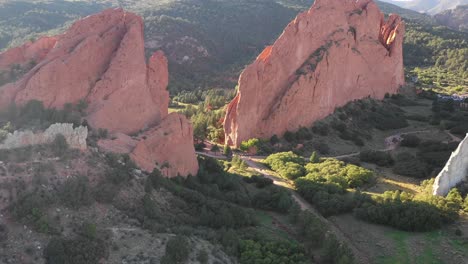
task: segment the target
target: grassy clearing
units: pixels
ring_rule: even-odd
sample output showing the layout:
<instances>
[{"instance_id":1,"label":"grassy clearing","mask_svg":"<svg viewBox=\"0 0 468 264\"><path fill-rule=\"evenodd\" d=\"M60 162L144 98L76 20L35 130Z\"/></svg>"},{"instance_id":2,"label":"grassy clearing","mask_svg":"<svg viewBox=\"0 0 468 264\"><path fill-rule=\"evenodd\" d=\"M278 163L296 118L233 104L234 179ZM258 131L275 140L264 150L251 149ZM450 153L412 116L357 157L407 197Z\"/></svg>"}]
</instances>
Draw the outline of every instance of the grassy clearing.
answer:
<instances>
[{"instance_id":1,"label":"grassy clearing","mask_svg":"<svg viewBox=\"0 0 468 264\"><path fill-rule=\"evenodd\" d=\"M198 109L198 105L194 104L190 104L178 102L176 103L180 106L178 107L169 107L168 112L170 113L174 112L178 112L185 109L189 106L194 107L192 108Z\"/></svg>"},{"instance_id":2,"label":"grassy clearing","mask_svg":"<svg viewBox=\"0 0 468 264\"><path fill-rule=\"evenodd\" d=\"M468 253L468 245L461 240L453 238L443 231L435 231L421 234L417 234L400 231L392 231L394 230L385 232L386 238L390 239L393 243L395 245L396 253L391 255L381 255L377 257L376 263L381 264L440 264L449 263L451 262L443 261L443 254L441 246L447 242L456 253L466 256Z\"/></svg>"},{"instance_id":3,"label":"grassy clearing","mask_svg":"<svg viewBox=\"0 0 468 264\"><path fill-rule=\"evenodd\" d=\"M379 256L377 260L377 263L382 264L402 264L411 263L410 258L410 256L407 250L407 246L406 241L408 238L408 233L400 231L390 231L392 232L387 232L385 235L389 238L395 243L396 253L391 256L383 255L384 256Z\"/></svg>"}]
</instances>

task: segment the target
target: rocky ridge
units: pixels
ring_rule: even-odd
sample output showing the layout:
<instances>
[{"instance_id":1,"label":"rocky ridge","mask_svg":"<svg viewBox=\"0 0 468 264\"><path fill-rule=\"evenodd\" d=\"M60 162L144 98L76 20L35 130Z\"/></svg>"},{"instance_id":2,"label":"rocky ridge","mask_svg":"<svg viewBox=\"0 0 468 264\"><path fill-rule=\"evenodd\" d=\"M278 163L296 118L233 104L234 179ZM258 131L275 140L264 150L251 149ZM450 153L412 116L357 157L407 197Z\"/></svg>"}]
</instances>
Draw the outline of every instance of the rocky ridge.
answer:
<instances>
[{"instance_id":1,"label":"rocky ridge","mask_svg":"<svg viewBox=\"0 0 468 264\"><path fill-rule=\"evenodd\" d=\"M445 166L435 179L433 187L433 195L445 196L449 193L450 189L455 187L461 182L467 179L468 173L468 133L463 141L461 141L458 147L452 154Z\"/></svg>"},{"instance_id":2,"label":"rocky ridge","mask_svg":"<svg viewBox=\"0 0 468 264\"><path fill-rule=\"evenodd\" d=\"M29 130L23 131L16 131L7 135L6 139L0 143L0 149L12 149L24 147L32 145L49 144L53 142L58 135L63 135L68 144L70 148L84 150L86 150L87 146L86 141L88 134L88 129L84 126L80 126L76 128L73 128L73 124L63 123L65 124L57 123L53 124L43 132L39 133L35 133Z\"/></svg>"},{"instance_id":3,"label":"rocky ridge","mask_svg":"<svg viewBox=\"0 0 468 264\"><path fill-rule=\"evenodd\" d=\"M184 128L184 137L181 137L182 130L169 130L175 134L164 134L165 139L176 145L182 145L183 152L177 152L168 160L157 160L160 164L168 162L184 163L184 170L178 171L175 165L169 176L195 174L198 169L189 122L176 114L168 115L169 94L167 90L168 78L167 59L161 51L156 51L146 63L144 43L143 22L141 17L121 9L108 9L98 14L86 17L76 22L63 34L50 38L46 38L0 54L0 67L8 68L15 64L22 64L26 61L34 60L35 66L17 81L0 87L0 109L5 109L13 102L21 106L31 100L40 100L47 108L61 108L66 104L76 104L84 100L88 104L85 119L94 128L107 129L111 134L118 133L133 135L143 132L150 138L152 128L172 123L164 120L180 119ZM157 153L159 150L153 147L149 155L160 158L166 157ZM142 161L136 158L135 162L140 165ZM150 171L151 167L145 163L145 167ZM171 138L178 138L177 142Z\"/></svg>"},{"instance_id":4,"label":"rocky ridge","mask_svg":"<svg viewBox=\"0 0 468 264\"><path fill-rule=\"evenodd\" d=\"M244 70L239 79L239 91L235 99L228 105L224 123L226 143L237 146L243 141L253 138L268 138L274 135L282 136L287 130L294 131L303 126L311 126L313 122L330 114L337 108L353 100L369 96L380 100L387 93L394 94L404 83L403 58L402 46L405 26L400 17L396 15L390 15L387 19L372 0L317 0L309 10L300 14L288 26L272 46L266 47L253 63Z\"/></svg>"}]
</instances>

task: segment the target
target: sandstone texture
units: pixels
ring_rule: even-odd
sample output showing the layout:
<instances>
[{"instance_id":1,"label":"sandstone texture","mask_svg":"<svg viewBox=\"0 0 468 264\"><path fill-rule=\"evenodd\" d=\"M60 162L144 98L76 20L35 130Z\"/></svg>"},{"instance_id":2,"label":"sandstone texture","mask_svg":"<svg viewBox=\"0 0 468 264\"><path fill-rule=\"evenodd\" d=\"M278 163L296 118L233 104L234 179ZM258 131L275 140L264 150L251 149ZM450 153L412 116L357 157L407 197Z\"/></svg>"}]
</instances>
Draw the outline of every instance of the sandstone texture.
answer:
<instances>
[{"instance_id":1,"label":"sandstone texture","mask_svg":"<svg viewBox=\"0 0 468 264\"><path fill-rule=\"evenodd\" d=\"M345 105L349 101L366 97L383 98L386 93L396 93L404 83L403 59L402 46L405 27L399 16L392 15L387 19L372 0L317 0L309 10L300 14L291 22L273 45L266 48L251 65L244 70L239 79L239 91L234 100L228 105L224 123L226 143L238 147L241 142L253 138L269 138L274 135L282 136L286 131L294 131L302 126L309 127L317 120L325 117L333 112L335 108Z\"/></svg>"},{"instance_id":2,"label":"sandstone texture","mask_svg":"<svg viewBox=\"0 0 468 264\"><path fill-rule=\"evenodd\" d=\"M114 134L113 134L111 139L102 139L98 141L98 147L103 151L116 153L125 154L131 153L138 143L138 140L131 137L131 136L121 133L116 133Z\"/></svg>"},{"instance_id":3,"label":"sandstone texture","mask_svg":"<svg viewBox=\"0 0 468 264\"><path fill-rule=\"evenodd\" d=\"M193 132L192 127L185 116L173 113L165 118L159 125L149 130L142 134L140 140L137 145L132 151L130 156L136 162L138 166L147 171L151 171L155 168L160 169L163 174L169 176L175 176L179 175L184 176L191 174L196 176L197 170L193 170L199 166L195 155L192 154L193 150Z\"/></svg>"},{"instance_id":4,"label":"sandstone texture","mask_svg":"<svg viewBox=\"0 0 468 264\"><path fill-rule=\"evenodd\" d=\"M6 139L0 144L0 149L12 149L24 147L32 145L49 144L55 140L56 136L60 134L64 136L70 148L84 150L87 148L86 140L88 135L88 131L87 127L81 126L73 129L73 124L64 123L66 124L57 123L52 125L43 132L39 133L34 133L30 130L24 131L16 131L13 133L8 134Z\"/></svg>"},{"instance_id":5,"label":"sandstone texture","mask_svg":"<svg viewBox=\"0 0 468 264\"><path fill-rule=\"evenodd\" d=\"M24 65L30 63L36 63L44 59L49 52L54 46L58 39L54 37L42 37L36 41L32 42L25 43L24 45L10 49L3 53L0 53L0 71L4 70L8 70L14 65Z\"/></svg>"},{"instance_id":6,"label":"sandstone texture","mask_svg":"<svg viewBox=\"0 0 468 264\"><path fill-rule=\"evenodd\" d=\"M446 165L438 175L435 180L433 187L433 194L436 195L443 196L447 195L451 188L454 188L459 183L467 179L468 171L468 133L464 140L460 143L458 147L452 154Z\"/></svg>"},{"instance_id":7,"label":"sandstone texture","mask_svg":"<svg viewBox=\"0 0 468 264\"><path fill-rule=\"evenodd\" d=\"M22 63L33 59L36 65L17 81L0 87L0 109L8 107L12 102L22 105L33 99L41 101L49 108L61 108L68 103L75 104L83 100L88 103L85 120L94 128L106 129L112 134L120 135L115 147L110 146L111 141L104 141L100 143L106 149L126 154L144 141L129 143L128 137L121 135L135 135L144 131L148 138L153 138L153 142L160 142L148 130L160 135L153 127L163 128L164 124L172 124L167 122L169 94L166 89L168 84L168 68L166 56L160 51L155 52L147 61L145 55L143 25L141 17L120 9L108 9L98 14L89 16L74 23L64 34L49 38L45 38L5 52L0 54L0 68ZM190 124L186 119L179 117L185 130L174 131L170 136L164 135L164 140L176 145L170 153L176 155L169 160L173 163L171 173L183 175L196 174L198 166L192 162L195 158L194 146L185 137L192 138ZM151 150L152 159L161 163L167 160L164 155L156 153L158 148L152 143ZM183 149L185 153L178 153L177 149ZM178 170L179 164L184 164ZM146 168L152 167L146 164Z\"/></svg>"},{"instance_id":8,"label":"sandstone texture","mask_svg":"<svg viewBox=\"0 0 468 264\"><path fill-rule=\"evenodd\" d=\"M168 94L166 90L168 77L167 68L167 60L161 52L154 53L147 66L144 49L143 28L142 19L137 15L126 12L121 9L110 9L96 15L90 16L75 23L62 35L56 36L56 42L44 58L36 61L37 65L20 80L0 89L1 102L0 107L4 107L13 101L20 105L33 99L42 101L46 107L62 108L65 103L75 103L85 99L89 104L88 122L94 127L104 128L112 132L134 133L147 126L154 125L167 114L167 108Z\"/></svg>"}]
</instances>

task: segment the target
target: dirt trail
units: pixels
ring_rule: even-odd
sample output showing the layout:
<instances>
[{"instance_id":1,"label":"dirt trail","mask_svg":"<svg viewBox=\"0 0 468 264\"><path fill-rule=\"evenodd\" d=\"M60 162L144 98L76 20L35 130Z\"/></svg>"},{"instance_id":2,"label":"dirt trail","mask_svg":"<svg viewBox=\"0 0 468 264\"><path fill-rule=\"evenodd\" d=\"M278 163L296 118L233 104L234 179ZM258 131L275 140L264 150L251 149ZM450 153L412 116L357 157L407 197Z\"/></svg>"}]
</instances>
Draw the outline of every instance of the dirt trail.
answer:
<instances>
[{"instance_id":1,"label":"dirt trail","mask_svg":"<svg viewBox=\"0 0 468 264\"><path fill-rule=\"evenodd\" d=\"M459 142L460 142L463 140L457 136L453 135L449 130L445 130L446 133L451 137L452 141Z\"/></svg>"},{"instance_id":2,"label":"dirt trail","mask_svg":"<svg viewBox=\"0 0 468 264\"><path fill-rule=\"evenodd\" d=\"M313 213L317 217L327 224L338 239L348 245L352 251L356 259L357 263L371 263L371 262L367 255L362 252L357 248L349 237L337 226L332 222L322 216L311 204L306 201L296 192L295 192L291 181L274 176L265 166L256 162L250 157L242 156L241 158L245 161L248 166L270 179L273 180L274 184L285 187L290 190L291 194L293 198L299 205L302 210L307 210Z\"/></svg>"},{"instance_id":3,"label":"dirt trail","mask_svg":"<svg viewBox=\"0 0 468 264\"><path fill-rule=\"evenodd\" d=\"M263 165L255 161L255 159L264 159L268 156L250 156L240 155L241 159L245 161L248 166L268 178L272 180L274 184L289 189L293 198L299 205L302 210L307 210L311 212L323 221L328 224L331 230L339 240L347 244L352 251L356 259L357 263L371 263L371 262L368 256L357 248L350 237L345 234L335 223L323 217L311 204L306 201L294 190L293 183L290 181L273 175L270 170ZM422 130L418 131L413 131L395 134L385 138L385 148L379 151L390 151L395 149L402 140L402 136L411 134L424 133L430 133L432 130ZM213 154L205 152L197 152L197 154L219 159L227 159L223 154ZM331 156L327 158L334 158L338 159L355 156L359 156L360 152L351 153L337 156ZM450 133L451 132L446 131L456 142L462 140Z\"/></svg>"}]
</instances>

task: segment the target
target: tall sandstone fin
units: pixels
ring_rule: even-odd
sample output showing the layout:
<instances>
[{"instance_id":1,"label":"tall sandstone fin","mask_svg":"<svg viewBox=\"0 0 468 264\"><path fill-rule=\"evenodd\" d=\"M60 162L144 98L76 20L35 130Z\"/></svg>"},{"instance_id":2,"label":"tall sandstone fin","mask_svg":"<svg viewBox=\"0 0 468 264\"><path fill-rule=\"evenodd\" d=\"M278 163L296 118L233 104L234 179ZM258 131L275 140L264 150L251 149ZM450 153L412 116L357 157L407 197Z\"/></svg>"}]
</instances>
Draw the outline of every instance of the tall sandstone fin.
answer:
<instances>
[{"instance_id":1,"label":"tall sandstone fin","mask_svg":"<svg viewBox=\"0 0 468 264\"><path fill-rule=\"evenodd\" d=\"M161 51L155 52L146 63L144 43L143 21L141 17L121 9L109 9L100 13L78 20L63 34L49 38L44 38L0 54L0 69L7 69L13 65L22 64L34 59L36 64L18 80L0 87L0 109L4 109L12 103L22 105L31 100L41 100L46 107L61 108L68 103L74 104L84 99L88 104L86 119L92 127L106 129L111 133L131 135L144 132L145 138L137 137L135 143L129 144L132 148L115 146L114 149L125 149L143 169L152 170L158 164L167 164L171 169L165 170L167 176L197 174L198 166L193 146L192 129L188 120L177 114L168 115L169 94L166 89L168 84L168 70L167 59ZM179 120L180 128L176 130L173 120ZM107 146L120 143L116 141L101 145ZM141 155L143 147L146 151L145 156ZM168 148L167 142L173 146Z\"/></svg>"},{"instance_id":2,"label":"tall sandstone fin","mask_svg":"<svg viewBox=\"0 0 468 264\"><path fill-rule=\"evenodd\" d=\"M244 70L240 77L238 95L229 105L224 121L226 143L237 146L243 141L253 138L268 138L274 135L282 136L286 131L293 131L302 127L309 127L316 121L332 113L336 107L340 107L353 100L369 96L380 99L387 93L394 94L404 83L403 59L402 46L405 26L398 15L392 15L387 19L372 0L317 0L309 10L298 15L288 26L272 46L267 47L255 61Z\"/></svg>"}]
</instances>

